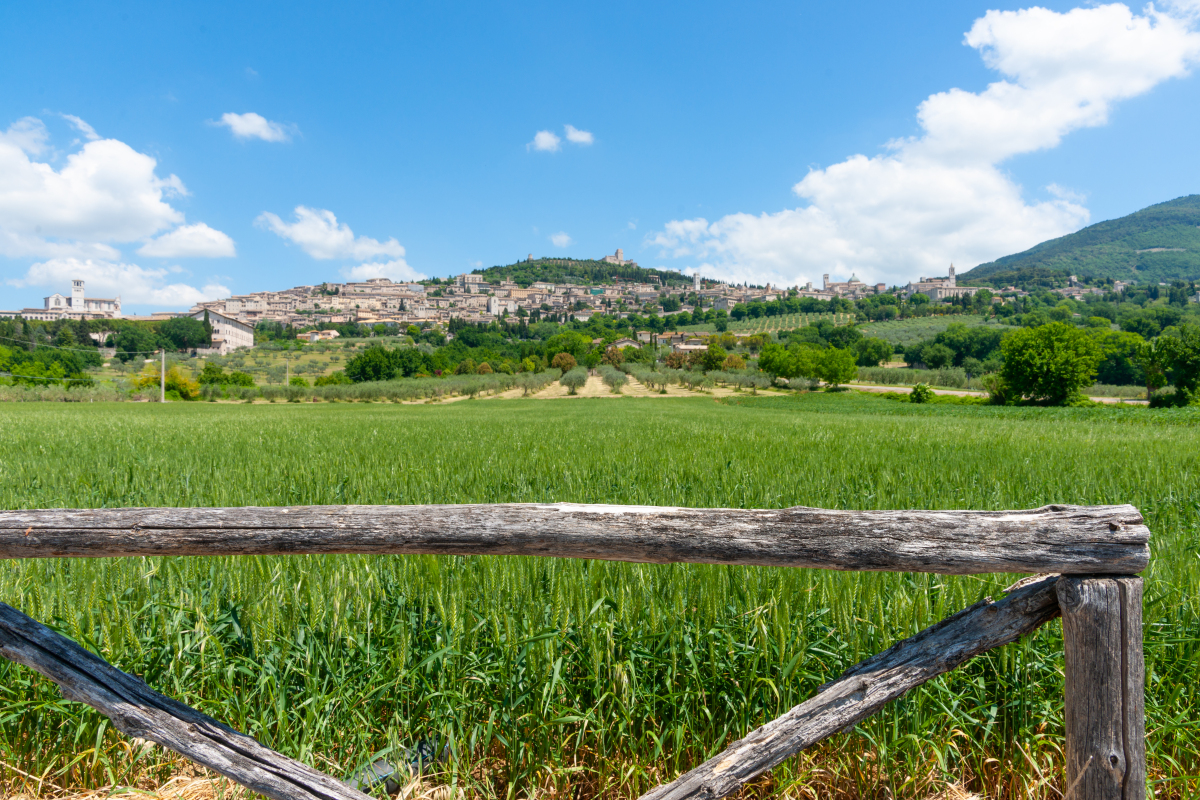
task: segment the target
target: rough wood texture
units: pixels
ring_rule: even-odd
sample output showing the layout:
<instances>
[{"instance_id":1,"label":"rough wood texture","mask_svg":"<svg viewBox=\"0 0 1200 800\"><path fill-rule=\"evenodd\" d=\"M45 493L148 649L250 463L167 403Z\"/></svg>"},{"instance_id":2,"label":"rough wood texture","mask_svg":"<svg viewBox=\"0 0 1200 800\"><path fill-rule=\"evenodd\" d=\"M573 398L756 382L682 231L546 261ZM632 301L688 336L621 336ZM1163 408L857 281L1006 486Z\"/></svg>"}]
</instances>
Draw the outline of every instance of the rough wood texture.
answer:
<instances>
[{"instance_id":1,"label":"rough wood texture","mask_svg":"<svg viewBox=\"0 0 1200 800\"><path fill-rule=\"evenodd\" d=\"M1144 697L1144 667L1142 641L1142 580L1134 576L1083 577L1073 576L1060 581L1057 590L1063 617L1065 668L1066 787L1068 800L1146 800Z\"/></svg>"},{"instance_id":2,"label":"rough wood texture","mask_svg":"<svg viewBox=\"0 0 1200 800\"><path fill-rule=\"evenodd\" d=\"M142 680L124 672L6 604L0 603L0 655L32 668L58 684L65 698L88 704L110 718L116 728L126 734L156 742L179 753L266 796L278 800L365 800L369 797L320 772L266 748L253 739L151 689Z\"/></svg>"},{"instance_id":3,"label":"rough wood texture","mask_svg":"<svg viewBox=\"0 0 1200 800\"><path fill-rule=\"evenodd\" d=\"M770 769L797 752L877 712L882 706L918 685L955 668L980 653L1017 640L1058 615L1055 587L1058 575L1029 578L1011 587L1008 596L996 603L987 598L854 667L811 698L733 744L723 752L669 784L655 788L641 800L682 800L686 798L720 798L735 792L745 782Z\"/></svg>"},{"instance_id":4,"label":"rough wood texture","mask_svg":"<svg viewBox=\"0 0 1200 800\"><path fill-rule=\"evenodd\" d=\"M0 558L186 555L361 553L552 556L657 563L682 562L967 574L992 572L1137 573L1147 566L1149 533L1139 512L1130 505L1086 507L1056 505L1025 511L847 511L801 508L754 510L558 504L501 504L493 505L256 507L238 508L145 508L0 511Z\"/></svg>"}]
</instances>

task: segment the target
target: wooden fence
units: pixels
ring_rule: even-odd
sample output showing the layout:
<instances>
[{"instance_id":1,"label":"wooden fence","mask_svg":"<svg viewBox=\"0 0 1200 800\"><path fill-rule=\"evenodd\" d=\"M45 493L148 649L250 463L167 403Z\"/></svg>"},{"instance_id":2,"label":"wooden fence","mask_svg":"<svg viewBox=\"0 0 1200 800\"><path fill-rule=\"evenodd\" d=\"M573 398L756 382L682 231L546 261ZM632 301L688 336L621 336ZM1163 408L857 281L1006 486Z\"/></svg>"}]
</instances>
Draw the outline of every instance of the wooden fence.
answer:
<instances>
[{"instance_id":1,"label":"wooden fence","mask_svg":"<svg viewBox=\"0 0 1200 800\"><path fill-rule=\"evenodd\" d=\"M352 553L369 554L530 555L662 563L706 563L967 574L1009 572L1034 574L1008 588L1002 600L986 598L855 666L812 697L679 778L644 795L643 800L724 797L797 752L877 712L888 701L986 651L1013 642L1061 614L1065 649L1066 797L1070 800L1145 800L1145 766L1140 573L1149 563L1149 531L1133 506L1051 506L1025 511L843 511L802 508L754 510L559 504L502 504L498 505L120 509L0 511L0 558ZM268 797L280 800L348 800L367 796L166 696L11 607L0 603L0 653L56 681L66 698L86 703L108 716L119 731L159 743Z\"/></svg>"}]
</instances>

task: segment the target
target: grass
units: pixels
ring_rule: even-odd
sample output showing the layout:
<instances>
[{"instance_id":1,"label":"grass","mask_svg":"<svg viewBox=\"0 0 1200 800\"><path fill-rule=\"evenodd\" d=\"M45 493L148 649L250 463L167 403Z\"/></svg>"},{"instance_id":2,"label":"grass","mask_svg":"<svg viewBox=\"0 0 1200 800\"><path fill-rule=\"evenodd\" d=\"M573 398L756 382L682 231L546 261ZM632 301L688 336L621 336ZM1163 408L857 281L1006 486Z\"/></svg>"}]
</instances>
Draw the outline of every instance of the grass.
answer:
<instances>
[{"instance_id":1,"label":"grass","mask_svg":"<svg viewBox=\"0 0 1200 800\"><path fill-rule=\"evenodd\" d=\"M378 753L432 737L451 742L455 756L440 779L488 797L632 797L690 767L803 699L850 664L1005 586L1011 576L948 577L515 558L297 556L16 561L0 566L0 597L172 695L326 771L343 776ZM1049 503L1134 503L1148 518L1154 554L1146 586L1147 707L1151 777L1161 798L1200 792L1197 720L1200 697L1200 424L1192 409L1051 409L902 404L849 392L712 399L462 402L449 405L4 404L0 411L0 507L207 506L299 504L560 501L731 507L932 508L1027 508ZM880 714L760 779L745 796L921 798L956 780L992 798L1059 796L1062 672L1060 627L1056 624L912 692ZM131 753L95 711L61 699L49 683L6 661L0 667L0 760L62 788L155 783L176 769L160 752ZM0 779L24 789L17 776L0 765Z\"/></svg>"}]
</instances>

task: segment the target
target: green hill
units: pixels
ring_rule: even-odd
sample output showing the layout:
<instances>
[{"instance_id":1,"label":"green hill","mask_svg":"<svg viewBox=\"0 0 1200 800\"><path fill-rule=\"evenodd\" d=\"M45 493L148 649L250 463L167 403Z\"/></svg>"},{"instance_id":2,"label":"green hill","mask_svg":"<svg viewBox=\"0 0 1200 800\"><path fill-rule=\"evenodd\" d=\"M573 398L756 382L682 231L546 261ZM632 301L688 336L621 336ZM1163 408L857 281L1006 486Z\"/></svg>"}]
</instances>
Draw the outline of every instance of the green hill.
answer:
<instances>
[{"instance_id":1,"label":"green hill","mask_svg":"<svg viewBox=\"0 0 1200 800\"><path fill-rule=\"evenodd\" d=\"M1052 284L1069 273L1083 277L1153 283L1200 279L1200 195L1190 195L1151 206L1121 218L1097 223L1072 234L1042 243L1026 251L977 266L960 276L961 283L996 286L1013 284L1024 277Z\"/></svg>"},{"instance_id":2,"label":"green hill","mask_svg":"<svg viewBox=\"0 0 1200 800\"><path fill-rule=\"evenodd\" d=\"M692 278L674 270L662 270L633 266L629 264L621 265L594 259L544 258L530 261L521 261L513 264L473 270L474 273L483 275L489 282L496 283L506 279L511 280L526 288L534 282L559 283L572 283L598 285L611 284L614 277L624 281L647 283L660 283L664 286L691 286Z\"/></svg>"}]
</instances>

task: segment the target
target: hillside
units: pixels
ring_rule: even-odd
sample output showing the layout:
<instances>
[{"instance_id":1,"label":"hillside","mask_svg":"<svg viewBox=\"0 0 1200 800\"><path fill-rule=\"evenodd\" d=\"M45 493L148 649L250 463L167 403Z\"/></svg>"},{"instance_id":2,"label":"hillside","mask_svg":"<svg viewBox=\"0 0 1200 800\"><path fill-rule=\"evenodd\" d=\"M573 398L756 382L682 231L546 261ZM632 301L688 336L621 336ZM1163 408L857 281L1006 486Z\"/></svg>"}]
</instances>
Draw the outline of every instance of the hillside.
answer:
<instances>
[{"instance_id":1,"label":"hillside","mask_svg":"<svg viewBox=\"0 0 1200 800\"><path fill-rule=\"evenodd\" d=\"M598 285L611 284L614 277L627 281L651 283L655 277L665 286L676 285L680 286L692 284L692 278L676 271L643 268L627 264L620 265L595 259L574 259L544 258L531 261L521 261L513 264L473 270L474 273L483 275L490 283L508 279L526 287L535 282L560 283L574 283Z\"/></svg>"},{"instance_id":2,"label":"hillside","mask_svg":"<svg viewBox=\"0 0 1200 800\"><path fill-rule=\"evenodd\" d=\"M961 283L998 286L1015 283L1019 276L1036 277L1052 284L1067 274L1075 274L1082 278L1108 278L1148 283L1200 279L1200 195L1190 195L1145 208L1124 217L1095 224L1069 235L1042 243L1026 251L980 265L960 275Z\"/></svg>"}]
</instances>

